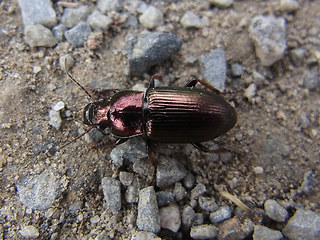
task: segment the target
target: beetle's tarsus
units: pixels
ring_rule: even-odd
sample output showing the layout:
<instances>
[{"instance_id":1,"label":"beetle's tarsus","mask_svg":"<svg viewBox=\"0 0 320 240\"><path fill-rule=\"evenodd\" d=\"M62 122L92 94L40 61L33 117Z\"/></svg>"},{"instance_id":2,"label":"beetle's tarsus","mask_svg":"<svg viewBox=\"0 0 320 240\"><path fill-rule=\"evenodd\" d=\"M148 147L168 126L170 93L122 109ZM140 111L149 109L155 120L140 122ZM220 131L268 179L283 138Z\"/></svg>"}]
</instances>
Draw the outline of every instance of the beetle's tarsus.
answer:
<instances>
[{"instance_id":1,"label":"beetle's tarsus","mask_svg":"<svg viewBox=\"0 0 320 240\"><path fill-rule=\"evenodd\" d=\"M129 138L120 138L116 140L115 144L118 145L119 145L129 140Z\"/></svg>"}]
</instances>

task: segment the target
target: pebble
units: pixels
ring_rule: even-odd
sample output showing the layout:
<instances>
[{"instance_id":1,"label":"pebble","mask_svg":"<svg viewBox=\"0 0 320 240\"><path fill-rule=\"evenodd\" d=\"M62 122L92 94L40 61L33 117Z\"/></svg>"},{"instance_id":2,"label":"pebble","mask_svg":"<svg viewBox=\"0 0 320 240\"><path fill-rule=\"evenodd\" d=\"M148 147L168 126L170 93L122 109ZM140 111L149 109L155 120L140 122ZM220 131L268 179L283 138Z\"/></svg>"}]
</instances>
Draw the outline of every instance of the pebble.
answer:
<instances>
[{"instance_id":1,"label":"pebble","mask_svg":"<svg viewBox=\"0 0 320 240\"><path fill-rule=\"evenodd\" d=\"M191 238L196 239L212 239L216 238L218 233L218 229L216 226L208 224L204 224L206 225L200 225L191 227L191 229L190 234Z\"/></svg>"},{"instance_id":2,"label":"pebble","mask_svg":"<svg viewBox=\"0 0 320 240\"><path fill-rule=\"evenodd\" d=\"M172 192L160 191L156 193L158 206L166 206L170 204L175 202L174 194Z\"/></svg>"},{"instance_id":3,"label":"pebble","mask_svg":"<svg viewBox=\"0 0 320 240\"><path fill-rule=\"evenodd\" d=\"M298 10L299 8L299 3L295 0L280 0L280 2L279 6L280 10L288 12L293 12Z\"/></svg>"},{"instance_id":4,"label":"pebble","mask_svg":"<svg viewBox=\"0 0 320 240\"><path fill-rule=\"evenodd\" d=\"M188 170L188 172L186 176L183 180L183 183L186 188L189 189L193 188L195 185L195 179L194 175L190 172Z\"/></svg>"},{"instance_id":5,"label":"pebble","mask_svg":"<svg viewBox=\"0 0 320 240\"><path fill-rule=\"evenodd\" d=\"M61 195L62 191L62 180L60 176L56 175L48 169L39 174L40 175L35 175L23 177L16 184L20 200L25 206L34 210L45 210L51 207L57 197Z\"/></svg>"},{"instance_id":6,"label":"pebble","mask_svg":"<svg viewBox=\"0 0 320 240\"><path fill-rule=\"evenodd\" d=\"M68 8L64 9L64 12L61 18L61 23L68 28L72 28L73 27L77 24L82 21L85 21L89 13L89 9L88 6L84 5L82 5L76 8Z\"/></svg>"},{"instance_id":7,"label":"pebble","mask_svg":"<svg viewBox=\"0 0 320 240\"><path fill-rule=\"evenodd\" d=\"M61 116L60 115L60 111L57 111L53 109L50 109L49 112L49 125L53 127L57 130L59 130L61 126L62 122Z\"/></svg>"},{"instance_id":8,"label":"pebble","mask_svg":"<svg viewBox=\"0 0 320 240\"><path fill-rule=\"evenodd\" d=\"M131 240L160 240L162 239L155 234L150 232L146 232L140 231L135 233L134 233L131 238Z\"/></svg>"},{"instance_id":9,"label":"pebble","mask_svg":"<svg viewBox=\"0 0 320 240\"><path fill-rule=\"evenodd\" d=\"M100 220L100 217L97 215L94 216L90 218L90 222L93 224L97 224Z\"/></svg>"},{"instance_id":10,"label":"pebble","mask_svg":"<svg viewBox=\"0 0 320 240\"><path fill-rule=\"evenodd\" d=\"M58 42L62 42L64 39L64 34L67 29L65 25L61 24L57 25L52 29L52 32L55 37L58 41Z\"/></svg>"},{"instance_id":11,"label":"pebble","mask_svg":"<svg viewBox=\"0 0 320 240\"><path fill-rule=\"evenodd\" d=\"M181 225L181 219L179 207L175 204L171 204L171 205L164 207L160 208L159 212L160 214L160 226L163 228L168 229L175 233L178 232L179 229Z\"/></svg>"},{"instance_id":12,"label":"pebble","mask_svg":"<svg viewBox=\"0 0 320 240\"><path fill-rule=\"evenodd\" d=\"M34 239L38 237L39 237L39 232L37 228L31 225L27 226L26 226L19 232L23 238L28 239Z\"/></svg>"},{"instance_id":13,"label":"pebble","mask_svg":"<svg viewBox=\"0 0 320 240\"><path fill-rule=\"evenodd\" d=\"M154 29L164 24L163 14L159 9L152 5L148 7L139 18L139 21L142 26L148 29Z\"/></svg>"},{"instance_id":14,"label":"pebble","mask_svg":"<svg viewBox=\"0 0 320 240\"><path fill-rule=\"evenodd\" d=\"M319 76L317 72L315 71L307 71L303 79L303 87L308 88L306 89L312 90L317 89L319 86Z\"/></svg>"},{"instance_id":15,"label":"pebble","mask_svg":"<svg viewBox=\"0 0 320 240\"><path fill-rule=\"evenodd\" d=\"M306 113L305 112L301 112L299 115L299 125L300 127L305 129L305 128L309 127L310 123L310 121Z\"/></svg>"},{"instance_id":16,"label":"pebble","mask_svg":"<svg viewBox=\"0 0 320 240\"><path fill-rule=\"evenodd\" d=\"M114 11L115 12L121 11L123 7L123 4L121 0L99 0L97 4L98 9L104 14Z\"/></svg>"},{"instance_id":17,"label":"pebble","mask_svg":"<svg viewBox=\"0 0 320 240\"><path fill-rule=\"evenodd\" d=\"M191 11L187 11L183 16L180 21L183 27L188 28L201 28L203 26L201 21L200 17Z\"/></svg>"},{"instance_id":18,"label":"pebble","mask_svg":"<svg viewBox=\"0 0 320 240\"><path fill-rule=\"evenodd\" d=\"M102 31L107 31L112 23L113 23L113 20L108 16L103 14L97 10L90 14L87 21L93 29L98 29Z\"/></svg>"},{"instance_id":19,"label":"pebble","mask_svg":"<svg viewBox=\"0 0 320 240\"><path fill-rule=\"evenodd\" d=\"M129 65L129 69L130 73L143 73L147 71L151 66L158 64L164 61L179 51L182 45L182 39L177 35L169 33L161 32L151 32L147 33L137 34L132 34L128 35L126 40L127 44Z\"/></svg>"},{"instance_id":20,"label":"pebble","mask_svg":"<svg viewBox=\"0 0 320 240\"><path fill-rule=\"evenodd\" d=\"M235 63L231 65L231 75L234 77L241 77L243 73L243 68L241 64Z\"/></svg>"},{"instance_id":21,"label":"pebble","mask_svg":"<svg viewBox=\"0 0 320 240\"><path fill-rule=\"evenodd\" d=\"M139 158L135 160L133 164L133 170L136 174L137 173L142 176L152 176L154 173L154 168L151 163L149 159L147 158Z\"/></svg>"},{"instance_id":22,"label":"pebble","mask_svg":"<svg viewBox=\"0 0 320 240\"><path fill-rule=\"evenodd\" d=\"M122 144L118 145L111 151L110 156L111 159L114 164L118 167L122 166L124 162L128 162L133 163L138 159L142 159L147 157L148 155L146 148L145 142L143 139L139 138L134 138L130 139L126 142ZM150 167L150 162L148 166Z\"/></svg>"},{"instance_id":23,"label":"pebble","mask_svg":"<svg viewBox=\"0 0 320 240\"><path fill-rule=\"evenodd\" d=\"M244 94L244 95L247 99L248 97L248 100L252 101L253 98L256 94L257 88L255 84L253 83L252 83L245 89Z\"/></svg>"},{"instance_id":24,"label":"pebble","mask_svg":"<svg viewBox=\"0 0 320 240\"><path fill-rule=\"evenodd\" d=\"M65 71L66 71L70 70L73 66L74 64L74 60L71 56L70 54L68 54L61 56L59 59L59 64L61 69Z\"/></svg>"},{"instance_id":25,"label":"pebble","mask_svg":"<svg viewBox=\"0 0 320 240\"><path fill-rule=\"evenodd\" d=\"M86 43L87 39L91 33L91 28L89 24L85 22L81 21L76 25L76 26L65 32L65 36L68 42L72 44L76 47L82 47Z\"/></svg>"},{"instance_id":26,"label":"pebble","mask_svg":"<svg viewBox=\"0 0 320 240\"><path fill-rule=\"evenodd\" d=\"M219 223L224 221L225 220L230 218L231 216L231 210L229 206L221 206L215 211L210 214L210 219L212 223Z\"/></svg>"},{"instance_id":27,"label":"pebble","mask_svg":"<svg viewBox=\"0 0 320 240\"><path fill-rule=\"evenodd\" d=\"M187 192L180 182L176 182L175 185L173 192L174 196L176 201L180 201L186 197L187 193Z\"/></svg>"},{"instance_id":28,"label":"pebble","mask_svg":"<svg viewBox=\"0 0 320 240\"><path fill-rule=\"evenodd\" d=\"M65 103L62 101L58 101L57 103L52 106L52 109L55 111L59 111L64 109L65 107Z\"/></svg>"},{"instance_id":29,"label":"pebble","mask_svg":"<svg viewBox=\"0 0 320 240\"><path fill-rule=\"evenodd\" d=\"M256 54L260 60L263 66L270 66L283 57L284 52L286 48L286 28L285 19L280 17L277 18L273 16L257 16L253 18L249 27L249 36L252 40L255 46Z\"/></svg>"},{"instance_id":30,"label":"pebble","mask_svg":"<svg viewBox=\"0 0 320 240\"><path fill-rule=\"evenodd\" d=\"M49 29L39 24L35 24L37 25L29 25L25 27L24 36L25 34L25 40L30 46L31 47L52 47L56 45L57 44L57 40Z\"/></svg>"},{"instance_id":31,"label":"pebble","mask_svg":"<svg viewBox=\"0 0 320 240\"><path fill-rule=\"evenodd\" d=\"M129 185L125 193L125 198L126 202L131 203L138 203L139 199L139 190L138 186L134 185Z\"/></svg>"},{"instance_id":32,"label":"pebble","mask_svg":"<svg viewBox=\"0 0 320 240\"><path fill-rule=\"evenodd\" d=\"M209 212L213 212L217 210L219 206L218 206L213 198L209 197L200 196L198 200L199 206L202 209Z\"/></svg>"},{"instance_id":33,"label":"pebble","mask_svg":"<svg viewBox=\"0 0 320 240\"><path fill-rule=\"evenodd\" d=\"M283 238L283 236L281 232L279 231L270 229L264 226L258 225L257 225L254 227L253 240L279 240Z\"/></svg>"},{"instance_id":34,"label":"pebble","mask_svg":"<svg viewBox=\"0 0 320 240\"><path fill-rule=\"evenodd\" d=\"M57 23L56 14L53 8L52 7L52 1L50 0L18 0L19 6L20 6L23 20L23 23L25 27L29 25L36 25L40 24L47 27L52 27Z\"/></svg>"},{"instance_id":35,"label":"pebble","mask_svg":"<svg viewBox=\"0 0 320 240\"><path fill-rule=\"evenodd\" d=\"M202 225L204 222L204 214L202 213L196 213L195 216L193 225Z\"/></svg>"},{"instance_id":36,"label":"pebble","mask_svg":"<svg viewBox=\"0 0 320 240\"><path fill-rule=\"evenodd\" d=\"M204 184L200 183L196 185L191 191L191 197L189 198L193 199L197 199L206 192L206 188Z\"/></svg>"},{"instance_id":37,"label":"pebble","mask_svg":"<svg viewBox=\"0 0 320 240\"><path fill-rule=\"evenodd\" d=\"M263 174L264 173L264 169L262 167L258 166L257 166L253 168L253 172L257 175Z\"/></svg>"},{"instance_id":38,"label":"pebble","mask_svg":"<svg viewBox=\"0 0 320 240\"><path fill-rule=\"evenodd\" d=\"M33 68L33 72L34 74L38 74L41 70L41 66L34 66Z\"/></svg>"},{"instance_id":39,"label":"pebble","mask_svg":"<svg viewBox=\"0 0 320 240\"><path fill-rule=\"evenodd\" d=\"M101 181L102 188L104 196L105 204L106 202L106 207L110 209L113 214L115 214L119 212L121 208L121 192L120 181L110 177L104 177Z\"/></svg>"},{"instance_id":40,"label":"pebble","mask_svg":"<svg viewBox=\"0 0 320 240\"><path fill-rule=\"evenodd\" d=\"M184 166L179 162L175 159L168 158L166 157L162 157L164 158L159 159L157 168L156 173L156 183L158 187L163 188L170 186L174 184L182 179L186 176L187 172Z\"/></svg>"},{"instance_id":41,"label":"pebble","mask_svg":"<svg viewBox=\"0 0 320 240\"><path fill-rule=\"evenodd\" d=\"M231 6L233 4L233 0L210 0L210 3L214 5L219 7L224 8Z\"/></svg>"},{"instance_id":42,"label":"pebble","mask_svg":"<svg viewBox=\"0 0 320 240\"><path fill-rule=\"evenodd\" d=\"M121 183L125 186L128 186L132 184L133 182L133 173L122 171L119 174L119 179Z\"/></svg>"},{"instance_id":43,"label":"pebble","mask_svg":"<svg viewBox=\"0 0 320 240\"><path fill-rule=\"evenodd\" d=\"M156 233L160 231L160 220L159 211L157 203L156 194L154 190L153 186L151 186L140 190L139 194L138 211L137 222L137 226L140 230L145 231Z\"/></svg>"},{"instance_id":44,"label":"pebble","mask_svg":"<svg viewBox=\"0 0 320 240\"><path fill-rule=\"evenodd\" d=\"M291 240L319 240L320 232L320 215L316 213L309 210L299 209L295 212L295 213L289 220L283 229L282 232L285 236L286 237Z\"/></svg>"},{"instance_id":45,"label":"pebble","mask_svg":"<svg viewBox=\"0 0 320 240\"><path fill-rule=\"evenodd\" d=\"M194 221L194 220L196 216L195 212L191 206L188 205L184 207L182 211L182 222L184 226L189 227L193 225Z\"/></svg>"},{"instance_id":46,"label":"pebble","mask_svg":"<svg viewBox=\"0 0 320 240\"><path fill-rule=\"evenodd\" d=\"M296 48L291 50L290 49L289 56L290 58L292 63L297 67L302 66L305 59L306 51L305 49L301 48Z\"/></svg>"},{"instance_id":47,"label":"pebble","mask_svg":"<svg viewBox=\"0 0 320 240\"><path fill-rule=\"evenodd\" d=\"M298 193L303 194L309 195L315 192L314 191L314 190L317 184L317 181L315 177L313 177L313 171L311 170L304 174L304 180L301 185L298 189Z\"/></svg>"},{"instance_id":48,"label":"pebble","mask_svg":"<svg viewBox=\"0 0 320 240\"><path fill-rule=\"evenodd\" d=\"M205 54L200 57L200 63L201 73L204 79L216 88L221 91L225 91L226 72L227 68L225 54L224 50L220 48L216 49L215 49L210 52Z\"/></svg>"},{"instance_id":49,"label":"pebble","mask_svg":"<svg viewBox=\"0 0 320 240\"><path fill-rule=\"evenodd\" d=\"M273 220L279 222L284 222L286 221L288 217L288 213L286 209L284 208L274 200L267 200L264 205L264 208L267 216L271 218Z\"/></svg>"}]
</instances>

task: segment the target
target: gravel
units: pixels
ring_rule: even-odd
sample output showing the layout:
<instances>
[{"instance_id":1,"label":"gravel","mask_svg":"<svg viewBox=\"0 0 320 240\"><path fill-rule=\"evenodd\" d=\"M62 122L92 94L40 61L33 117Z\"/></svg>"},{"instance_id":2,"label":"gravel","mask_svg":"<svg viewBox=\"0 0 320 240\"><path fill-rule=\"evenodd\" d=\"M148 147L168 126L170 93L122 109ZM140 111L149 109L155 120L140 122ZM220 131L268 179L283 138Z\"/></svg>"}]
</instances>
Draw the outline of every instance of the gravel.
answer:
<instances>
[{"instance_id":1,"label":"gravel","mask_svg":"<svg viewBox=\"0 0 320 240\"><path fill-rule=\"evenodd\" d=\"M38 237L39 237L39 232L37 228L31 225L27 226L26 226L19 232L22 237L26 239L34 239Z\"/></svg>"},{"instance_id":2,"label":"gravel","mask_svg":"<svg viewBox=\"0 0 320 240\"><path fill-rule=\"evenodd\" d=\"M191 11L187 11L183 16L180 21L183 27L188 28L201 28L203 26L201 21L200 17L193 12Z\"/></svg>"},{"instance_id":3,"label":"gravel","mask_svg":"<svg viewBox=\"0 0 320 240\"><path fill-rule=\"evenodd\" d=\"M228 219L231 218L231 210L229 206L220 206L218 209L210 214L210 218L211 222L215 224L218 223L223 222L223 221Z\"/></svg>"},{"instance_id":4,"label":"gravel","mask_svg":"<svg viewBox=\"0 0 320 240\"><path fill-rule=\"evenodd\" d=\"M264 226L257 225L254 227L253 240L279 240L283 238L283 236L281 232L277 230L273 230L269 228Z\"/></svg>"},{"instance_id":5,"label":"gravel","mask_svg":"<svg viewBox=\"0 0 320 240\"><path fill-rule=\"evenodd\" d=\"M102 188L105 202L106 207L114 214L118 213L120 211L121 207L121 194L120 181L110 177L104 177L101 181Z\"/></svg>"},{"instance_id":6,"label":"gravel","mask_svg":"<svg viewBox=\"0 0 320 240\"><path fill-rule=\"evenodd\" d=\"M90 14L87 21L93 29L98 29L102 31L107 31L113 22L111 18L108 16L103 14L97 10Z\"/></svg>"},{"instance_id":7,"label":"gravel","mask_svg":"<svg viewBox=\"0 0 320 240\"><path fill-rule=\"evenodd\" d=\"M90 26L88 23L81 21L75 26L69 30L68 29L65 33L65 36L68 42L72 44L76 47L83 47L92 31Z\"/></svg>"},{"instance_id":8,"label":"gravel","mask_svg":"<svg viewBox=\"0 0 320 240\"><path fill-rule=\"evenodd\" d=\"M191 227L190 236L194 239L215 239L213 238L217 237L218 229L215 225L211 225L207 224L206 225L202 225L196 226Z\"/></svg>"},{"instance_id":9,"label":"gravel","mask_svg":"<svg viewBox=\"0 0 320 240\"><path fill-rule=\"evenodd\" d=\"M157 8L153 6L149 6L143 13L139 18L139 22L140 22L142 26L148 29L154 29L162 25L164 21L163 18L163 13Z\"/></svg>"},{"instance_id":10,"label":"gravel","mask_svg":"<svg viewBox=\"0 0 320 240\"><path fill-rule=\"evenodd\" d=\"M39 24L34 24L36 25L29 25L25 27L25 31L24 32L25 36L25 40L30 46L31 47L52 47L56 45L57 44L57 40L49 29Z\"/></svg>"},{"instance_id":11,"label":"gravel","mask_svg":"<svg viewBox=\"0 0 320 240\"><path fill-rule=\"evenodd\" d=\"M84 5L80 5L79 7L75 8L66 8L61 18L61 23L68 28L71 28L78 24L79 22L84 21L85 21L89 13L89 9L88 6Z\"/></svg>"},{"instance_id":12,"label":"gravel","mask_svg":"<svg viewBox=\"0 0 320 240\"><path fill-rule=\"evenodd\" d=\"M164 207L160 208L159 212L160 216L160 226L163 228L168 229L175 233L178 232L179 229L181 225L181 219L179 206L175 204L171 204L171 205Z\"/></svg>"},{"instance_id":13,"label":"gravel","mask_svg":"<svg viewBox=\"0 0 320 240\"><path fill-rule=\"evenodd\" d=\"M265 211L268 217L269 217L275 221L280 222L284 222L286 221L288 217L288 213L286 209L284 208L274 200L267 200L264 205Z\"/></svg>"}]
</instances>

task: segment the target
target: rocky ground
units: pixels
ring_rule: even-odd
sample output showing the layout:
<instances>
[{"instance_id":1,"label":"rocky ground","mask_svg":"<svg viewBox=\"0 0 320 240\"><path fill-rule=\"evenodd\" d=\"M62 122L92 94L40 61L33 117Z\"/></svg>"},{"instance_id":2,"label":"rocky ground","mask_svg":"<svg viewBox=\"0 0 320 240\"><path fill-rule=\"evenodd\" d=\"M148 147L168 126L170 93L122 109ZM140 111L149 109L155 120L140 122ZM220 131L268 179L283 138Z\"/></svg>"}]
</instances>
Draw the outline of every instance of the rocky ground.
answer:
<instances>
[{"instance_id":1,"label":"rocky ground","mask_svg":"<svg viewBox=\"0 0 320 240\"><path fill-rule=\"evenodd\" d=\"M122 1L108 0L71 2L67 1L0 1L1 90L0 101L0 173L0 239L237 239L320 239L319 188L320 99L319 94L320 36L320 1L275 0L269 1L209 1L205 0L187 1ZM94 142L101 138L98 131L92 131L76 141L71 141L88 129L82 122L82 110L90 101L86 93L69 78L63 69L68 69L74 78L88 90L112 88L144 90L153 74L163 74L165 85L182 86L194 75L209 82L222 91L229 92L224 96L237 111L238 121L233 129L213 142L204 143L210 147L227 147L230 151L214 154L205 154L187 144L159 144L156 151L158 166L155 173L150 163L144 160L146 153L144 141L138 137L116 147L110 144L98 149L93 148Z\"/></svg>"}]
</instances>

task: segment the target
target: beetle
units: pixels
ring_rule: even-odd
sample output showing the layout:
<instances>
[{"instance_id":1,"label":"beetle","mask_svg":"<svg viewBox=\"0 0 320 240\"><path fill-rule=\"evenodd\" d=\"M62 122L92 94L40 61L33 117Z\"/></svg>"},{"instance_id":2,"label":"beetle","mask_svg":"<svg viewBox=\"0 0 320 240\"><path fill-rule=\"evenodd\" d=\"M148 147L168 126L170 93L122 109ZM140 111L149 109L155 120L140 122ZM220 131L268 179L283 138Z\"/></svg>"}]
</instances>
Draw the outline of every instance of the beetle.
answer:
<instances>
[{"instance_id":1,"label":"beetle","mask_svg":"<svg viewBox=\"0 0 320 240\"><path fill-rule=\"evenodd\" d=\"M107 89L96 93L97 100L93 99L87 90L83 87L67 72L70 78L84 90L90 96L91 101L84 109L83 115L84 123L92 128L96 128L103 133L108 128L110 133L117 137L116 145L120 144L135 136L141 136L147 141L148 157L153 165L156 166L156 161L151 155L151 147L153 142L180 143L189 143L201 150L207 152L216 152L216 150L210 150L201 143L214 139L232 129L237 121L237 115L235 109L221 96L221 92L208 83L194 77L183 87L155 87L155 80L162 80L162 76L156 75L151 77L148 88L144 91ZM198 83L202 84L207 90L194 87Z\"/></svg>"}]
</instances>

